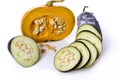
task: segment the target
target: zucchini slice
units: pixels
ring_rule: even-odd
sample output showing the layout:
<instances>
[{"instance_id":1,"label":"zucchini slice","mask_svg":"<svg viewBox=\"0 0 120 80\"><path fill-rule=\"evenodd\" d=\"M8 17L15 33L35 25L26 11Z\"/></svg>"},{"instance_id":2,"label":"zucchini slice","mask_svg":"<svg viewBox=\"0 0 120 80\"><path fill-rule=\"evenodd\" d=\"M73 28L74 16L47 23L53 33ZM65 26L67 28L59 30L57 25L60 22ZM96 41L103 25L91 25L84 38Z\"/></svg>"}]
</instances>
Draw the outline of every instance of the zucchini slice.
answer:
<instances>
[{"instance_id":1,"label":"zucchini slice","mask_svg":"<svg viewBox=\"0 0 120 80\"><path fill-rule=\"evenodd\" d=\"M66 46L68 47L65 47L59 50L56 54L54 58L54 64L57 70L58 69L60 71L64 72L69 71L75 68L81 60L81 58L82 58L80 53L78 49L74 47L70 46Z\"/></svg>"},{"instance_id":2,"label":"zucchini slice","mask_svg":"<svg viewBox=\"0 0 120 80\"><path fill-rule=\"evenodd\" d=\"M85 43L88 48L89 48L91 56L89 62L83 67L90 67L96 60L98 55L98 51L94 45L90 42L87 40L83 39L80 39L76 41L80 41L84 43L84 45Z\"/></svg>"},{"instance_id":3,"label":"zucchini slice","mask_svg":"<svg viewBox=\"0 0 120 80\"><path fill-rule=\"evenodd\" d=\"M77 33L77 34L84 30L87 30L93 32L95 34L102 40L102 37L95 27L92 26L88 24L84 24L78 28Z\"/></svg>"},{"instance_id":4,"label":"zucchini slice","mask_svg":"<svg viewBox=\"0 0 120 80\"><path fill-rule=\"evenodd\" d=\"M89 41L93 44L94 44L97 49L99 53L99 56L102 50L102 42L99 38L99 37L96 36L93 32L84 30L85 31L82 31L77 35L76 40L80 39L84 39Z\"/></svg>"},{"instance_id":5,"label":"zucchini slice","mask_svg":"<svg viewBox=\"0 0 120 80\"><path fill-rule=\"evenodd\" d=\"M81 62L79 64L75 69L79 69L85 66L89 61L90 60L90 56L91 56L88 48L83 42L79 41L78 42L74 42L71 44L69 45L75 47L81 52L82 58Z\"/></svg>"},{"instance_id":6,"label":"zucchini slice","mask_svg":"<svg viewBox=\"0 0 120 80\"><path fill-rule=\"evenodd\" d=\"M8 49L13 57L16 61L18 63L22 66L25 67L29 67L33 65L38 61L40 57L39 48L36 42L30 38L25 36L17 36L13 38L9 41L8 45Z\"/></svg>"}]
</instances>

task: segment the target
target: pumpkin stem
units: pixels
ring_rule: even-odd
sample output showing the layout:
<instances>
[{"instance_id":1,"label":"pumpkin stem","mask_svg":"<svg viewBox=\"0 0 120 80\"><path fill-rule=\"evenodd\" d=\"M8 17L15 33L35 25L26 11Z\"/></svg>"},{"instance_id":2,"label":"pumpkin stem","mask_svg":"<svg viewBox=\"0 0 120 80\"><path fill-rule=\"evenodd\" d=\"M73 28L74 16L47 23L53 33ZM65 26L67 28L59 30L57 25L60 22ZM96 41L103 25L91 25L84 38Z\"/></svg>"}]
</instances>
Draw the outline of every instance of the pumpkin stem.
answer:
<instances>
[{"instance_id":1,"label":"pumpkin stem","mask_svg":"<svg viewBox=\"0 0 120 80\"><path fill-rule=\"evenodd\" d=\"M63 2L65 0L50 0L52 1L48 1L46 4L46 6L53 6L53 3L58 2Z\"/></svg>"},{"instance_id":2,"label":"pumpkin stem","mask_svg":"<svg viewBox=\"0 0 120 80\"><path fill-rule=\"evenodd\" d=\"M84 6L83 11L84 13L85 11L85 9L89 7L88 6Z\"/></svg>"}]
</instances>

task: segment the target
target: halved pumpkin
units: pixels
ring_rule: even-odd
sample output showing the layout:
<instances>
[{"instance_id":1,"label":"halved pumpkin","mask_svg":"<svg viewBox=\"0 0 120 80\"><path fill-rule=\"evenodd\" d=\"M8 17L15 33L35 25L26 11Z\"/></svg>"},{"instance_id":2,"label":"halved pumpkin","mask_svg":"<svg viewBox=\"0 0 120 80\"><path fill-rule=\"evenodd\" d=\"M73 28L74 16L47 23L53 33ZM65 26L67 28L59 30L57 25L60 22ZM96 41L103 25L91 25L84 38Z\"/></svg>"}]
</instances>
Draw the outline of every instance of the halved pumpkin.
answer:
<instances>
[{"instance_id":1,"label":"halved pumpkin","mask_svg":"<svg viewBox=\"0 0 120 80\"><path fill-rule=\"evenodd\" d=\"M73 13L72 12L72 11L65 7L61 6L53 6L53 3L56 2L61 2L64 0L51 0L53 1L48 1L46 5L42 7L41 6L30 10L25 13L22 20L21 27L21 28L23 35L33 38L36 42L41 42L53 40L59 40L63 39L69 35L72 31L74 27L75 22L75 18Z\"/></svg>"}]
</instances>

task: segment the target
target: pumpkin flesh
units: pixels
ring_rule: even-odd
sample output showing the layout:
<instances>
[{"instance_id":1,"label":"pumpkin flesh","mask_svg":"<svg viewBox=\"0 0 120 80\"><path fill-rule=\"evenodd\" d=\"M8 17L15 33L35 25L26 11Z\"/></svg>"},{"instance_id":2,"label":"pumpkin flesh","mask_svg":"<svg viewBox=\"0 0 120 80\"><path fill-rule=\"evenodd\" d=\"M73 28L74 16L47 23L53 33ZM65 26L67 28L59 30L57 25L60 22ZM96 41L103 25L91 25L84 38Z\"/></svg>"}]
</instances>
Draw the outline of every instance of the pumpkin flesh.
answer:
<instances>
[{"instance_id":1,"label":"pumpkin flesh","mask_svg":"<svg viewBox=\"0 0 120 80\"><path fill-rule=\"evenodd\" d=\"M68 9L64 7L58 6L46 6L42 7L38 7L28 11L28 13L27 11L23 17L22 21L21 28L23 35L25 35L32 38L37 42L40 42L52 40L60 40L64 38L70 34L73 29L75 23L75 19L73 13ZM37 18L39 22L42 18L43 23L36 26L35 21ZM42 26L44 26L44 29L39 28ZM38 28L38 32L37 29L35 28ZM35 30L36 29L36 32Z\"/></svg>"}]
</instances>

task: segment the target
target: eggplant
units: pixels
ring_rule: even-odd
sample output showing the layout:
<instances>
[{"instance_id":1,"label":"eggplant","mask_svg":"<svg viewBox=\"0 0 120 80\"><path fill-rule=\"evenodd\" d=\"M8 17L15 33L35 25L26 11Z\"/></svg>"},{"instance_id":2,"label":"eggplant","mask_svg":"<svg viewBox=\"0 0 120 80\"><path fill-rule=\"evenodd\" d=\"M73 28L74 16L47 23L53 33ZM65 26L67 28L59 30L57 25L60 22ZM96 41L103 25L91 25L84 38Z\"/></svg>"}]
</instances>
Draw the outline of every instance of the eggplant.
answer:
<instances>
[{"instance_id":1,"label":"eggplant","mask_svg":"<svg viewBox=\"0 0 120 80\"><path fill-rule=\"evenodd\" d=\"M9 40L8 45L8 50L11 54L13 58L14 58L17 63L24 67L28 67L33 66L36 62L37 64L38 59L39 61L40 55L39 48L36 42L32 39L28 37L24 36L20 35L22 36L17 36Z\"/></svg>"},{"instance_id":2,"label":"eggplant","mask_svg":"<svg viewBox=\"0 0 120 80\"><path fill-rule=\"evenodd\" d=\"M101 53L102 49L102 32L98 21L94 15L92 14L94 13L88 12L83 11L85 10L86 6L85 6L82 13L77 17L77 24L78 28L77 29L75 41L70 44L69 46L65 47L64 47L57 52L55 56L54 62L55 66L58 70L63 72L73 70L84 68L88 68L88 67L92 66ZM65 52L69 50L69 52L73 54L74 52L75 54L74 53L75 57L76 55L75 62L70 61L70 63L68 57L70 56ZM78 55L78 59L77 57ZM69 66L68 64L69 62Z\"/></svg>"},{"instance_id":3,"label":"eggplant","mask_svg":"<svg viewBox=\"0 0 120 80\"><path fill-rule=\"evenodd\" d=\"M77 34L76 41L80 39L84 39L90 41L97 49L99 53L100 56L102 49L102 42L98 36L92 32L91 31L83 30L85 31L81 31L78 35Z\"/></svg>"},{"instance_id":4,"label":"eggplant","mask_svg":"<svg viewBox=\"0 0 120 80\"><path fill-rule=\"evenodd\" d=\"M89 49L88 48L83 42L79 41L76 41L72 43L69 45L75 47L81 52L82 58L82 59L80 63L79 64L75 69L81 69L82 68L89 62L91 54L90 53Z\"/></svg>"},{"instance_id":5,"label":"eggplant","mask_svg":"<svg viewBox=\"0 0 120 80\"><path fill-rule=\"evenodd\" d=\"M96 28L101 35L102 36L101 28L100 27L99 23L96 18L93 14L92 12L82 12L77 18L77 23L78 27L79 27L84 24L87 24L91 25Z\"/></svg>"},{"instance_id":6,"label":"eggplant","mask_svg":"<svg viewBox=\"0 0 120 80\"><path fill-rule=\"evenodd\" d=\"M76 36L77 35L80 33L80 32L85 30L93 32L95 34L102 40L102 37L96 28L88 24L83 24L85 25L82 25L78 28Z\"/></svg>"},{"instance_id":7,"label":"eggplant","mask_svg":"<svg viewBox=\"0 0 120 80\"><path fill-rule=\"evenodd\" d=\"M95 62L98 57L99 54L97 48L89 41L84 39L80 39L78 40L77 41L77 42L80 41L84 43L88 48L90 52L90 56L91 54L90 59L84 67L89 67Z\"/></svg>"},{"instance_id":8,"label":"eggplant","mask_svg":"<svg viewBox=\"0 0 120 80\"><path fill-rule=\"evenodd\" d=\"M76 69L76 65L77 67L80 62L82 58L82 56L79 50L75 47L70 46L66 46L66 47L61 48L56 54L54 58L54 64L56 69L62 72L67 72L73 70L75 67Z\"/></svg>"},{"instance_id":9,"label":"eggplant","mask_svg":"<svg viewBox=\"0 0 120 80\"><path fill-rule=\"evenodd\" d=\"M8 48L8 50L10 53L11 55L11 44L12 40L16 37L13 37L13 38L9 40L7 48Z\"/></svg>"}]
</instances>

